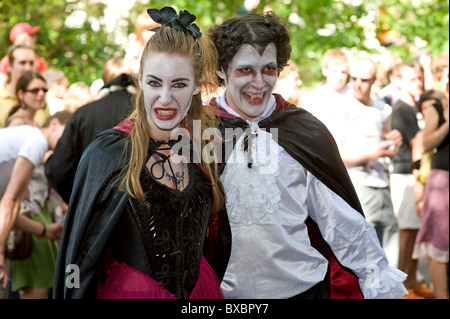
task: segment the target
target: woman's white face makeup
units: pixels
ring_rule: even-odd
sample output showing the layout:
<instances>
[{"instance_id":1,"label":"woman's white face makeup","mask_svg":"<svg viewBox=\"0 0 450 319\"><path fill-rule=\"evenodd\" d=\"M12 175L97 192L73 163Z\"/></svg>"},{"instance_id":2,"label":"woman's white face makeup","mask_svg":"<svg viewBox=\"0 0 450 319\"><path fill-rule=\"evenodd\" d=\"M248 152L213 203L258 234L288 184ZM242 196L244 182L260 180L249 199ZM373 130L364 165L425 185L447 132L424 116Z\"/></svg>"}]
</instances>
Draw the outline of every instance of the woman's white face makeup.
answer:
<instances>
[{"instance_id":1,"label":"woman's white face makeup","mask_svg":"<svg viewBox=\"0 0 450 319\"><path fill-rule=\"evenodd\" d=\"M171 131L178 126L188 113L193 96L199 93L201 88L195 82L192 62L190 58L178 54L158 53L150 53L143 64L143 68L139 83L143 91L144 104L147 114L148 122L151 128L151 133L155 138L168 140Z\"/></svg>"},{"instance_id":2,"label":"woman's white face makeup","mask_svg":"<svg viewBox=\"0 0 450 319\"><path fill-rule=\"evenodd\" d=\"M263 113L266 108L278 77L277 60L277 52L274 43L269 43L261 55L251 44L245 44L241 46L228 67L226 73L222 71L217 72L219 76L226 82L226 101L229 107L238 113L246 120L252 120Z\"/></svg>"}]
</instances>

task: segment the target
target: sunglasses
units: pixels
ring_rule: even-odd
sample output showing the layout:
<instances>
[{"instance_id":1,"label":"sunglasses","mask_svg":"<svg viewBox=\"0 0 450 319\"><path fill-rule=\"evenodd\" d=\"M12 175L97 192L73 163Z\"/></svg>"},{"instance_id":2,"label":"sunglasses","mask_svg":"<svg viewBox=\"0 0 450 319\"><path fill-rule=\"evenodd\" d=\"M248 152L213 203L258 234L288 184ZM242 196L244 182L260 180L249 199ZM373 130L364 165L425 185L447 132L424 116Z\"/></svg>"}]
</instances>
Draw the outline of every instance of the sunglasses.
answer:
<instances>
[{"instance_id":1,"label":"sunglasses","mask_svg":"<svg viewBox=\"0 0 450 319\"><path fill-rule=\"evenodd\" d=\"M373 81L375 79L373 78L364 78L354 77L350 76L350 80L353 81L357 81L358 79L363 83L369 83Z\"/></svg>"},{"instance_id":2,"label":"sunglasses","mask_svg":"<svg viewBox=\"0 0 450 319\"><path fill-rule=\"evenodd\" d=\"M48 89L46 88L36 88L34 89L28 90L24 90L25 92L29 92L33 94L38 94L41 90L45 93L49 92L48 91Z\"/></svg>"}]
</instances>

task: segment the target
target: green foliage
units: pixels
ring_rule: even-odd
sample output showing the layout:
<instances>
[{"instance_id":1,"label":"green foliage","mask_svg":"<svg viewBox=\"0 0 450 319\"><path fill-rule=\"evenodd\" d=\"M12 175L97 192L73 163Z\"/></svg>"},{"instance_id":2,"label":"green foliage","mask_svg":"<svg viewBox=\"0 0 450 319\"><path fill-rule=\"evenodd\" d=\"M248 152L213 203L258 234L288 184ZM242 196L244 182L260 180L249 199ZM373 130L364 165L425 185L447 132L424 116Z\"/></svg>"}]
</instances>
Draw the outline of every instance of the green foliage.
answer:
<instances>
[{"instance_id":1,"label":"green foliage","mask_svg":"<svg viewBox=\"0 0 450 319\"><path fill-rule=\"evenodd\" d=\"M261 0L255 13L261 13L267 4L275 12L289 21L293 48L292 59L299 67L304 86L313 86L322 79L320 70L321 56L328 49L335 47L344 47L355 53L362 51L380 55L388 55L394 59L413 60L416 53L421 49L425 48L431 51L434 57L444 51L448 51L449 40L449 4L447 0L372 0L368 1L356 0ZM105 4L99 1L87 0L76 1L54 0L1 0L0 6L0 53L5 55L10 44L9 35L10 28L17 22L24 21L42 27L38 39L37 51L48 63L52 67L63 69L71 82L82 81L89 83L101 76L101 69L106 61L113 56L124 56L125 46L116 44L117 31L124 36L134 32L134 22L138 14L150 6L146 0L137 0L130 11L122 17L123 23L118 24L114 34L106 32L104 13ZM197 16L196 22L204 33L213 25L221 22L237 14L243 0L174 0L169 3L179 9L187 9ZM401 35L394 44L387 47L376 46L376 35L387 29L397 32ZM86 20L79 19L80 25L71 28L67 22L69 17L73 15L76 8L86 12ZM165 0L151 0L151 7L160 8L167 5Z\"/></svg>"},{"instance_id":2,"label":"green foliage","mask_svg":"<svg viewBox=\"0 0 450 319\"><path fill-rule=\"evenodd\" d=\"M93 30L89 19L83 22L80 18L78 28L69 27L66 23L67 18L79 7L87 12L87 17L102 17L105 4L86 0L69 3L64 0L29 0L25 1L11 0L2 0L0 4L0 21L4 21L0 30L0 54L6 55L11 44L9 34L12 26L19 22L26 22L34 26L40 26L41 30L38 34L37 43L35 48L37 53L45 60L49 67L62 69L67 75L70 82L83 81L89 84L94 80L101 77L101 69L106 61L114 55L123 55L123 50L116 45L104 30L104 26L100 25L99 33Z\"/></svg>"}]
</instances>

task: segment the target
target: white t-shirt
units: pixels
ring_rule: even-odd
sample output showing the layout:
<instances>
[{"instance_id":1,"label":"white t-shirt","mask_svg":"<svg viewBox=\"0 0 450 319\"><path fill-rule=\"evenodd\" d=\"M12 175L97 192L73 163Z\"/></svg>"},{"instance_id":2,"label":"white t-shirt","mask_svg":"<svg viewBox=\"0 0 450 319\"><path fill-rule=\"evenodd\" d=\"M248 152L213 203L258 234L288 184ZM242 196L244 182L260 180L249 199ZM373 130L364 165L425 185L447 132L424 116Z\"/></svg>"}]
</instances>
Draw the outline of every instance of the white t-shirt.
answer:
<instances>
[{"instance_id":1,"label":"white t-shirt","mask_svg":"<svg viewBox=\"0 0 450 319\"><path fill-rule=\"evenodd\" d=\"M11 173L15 160L20 156L25 158L31 162L36 167L41 163L48 149L48 143L45 137L39 128L27 125L23 125L19 126L14 126L0 129L0 194L3 194L9 181Z\"/></svg>"},{"instance_id":2,"label":"white t-shirt","mask_svg":"<svg viewBox=\"0 0 450 319\"><path fill-rule=\"evenodd\" d=\"M344 139L338 143L341 147L340 150L342 157L354 157L363 154L370 154L375 153L380 147L383 139L381 139L387 118L387 114L383 103L372 99L372 106L365 106L357 100L353 99L354 106L349 114L348 121L346 127L346 133ZM389 181L386 173L387 167L385 158L379 158L375 160L371 160L360 166L347 168L353 184L360 186L379 187L383 188L388 187Z\"/></svg>"},{"instance_id":3,"label":"white t-shirt","mask_svg":"<svg viewBox=\"0 0 450 319\"><path fill-rule=\"evenodd\" d=\"M301 106L317 118L326 126L337 142L342 139L346 125L348 113L352 111L348 109L352 103L349 99L349 94L350 90L348 86L340 92L335 91L330 85L326 84L317 88L303 97L301 101Z\"/></svg>"}]
</instances>

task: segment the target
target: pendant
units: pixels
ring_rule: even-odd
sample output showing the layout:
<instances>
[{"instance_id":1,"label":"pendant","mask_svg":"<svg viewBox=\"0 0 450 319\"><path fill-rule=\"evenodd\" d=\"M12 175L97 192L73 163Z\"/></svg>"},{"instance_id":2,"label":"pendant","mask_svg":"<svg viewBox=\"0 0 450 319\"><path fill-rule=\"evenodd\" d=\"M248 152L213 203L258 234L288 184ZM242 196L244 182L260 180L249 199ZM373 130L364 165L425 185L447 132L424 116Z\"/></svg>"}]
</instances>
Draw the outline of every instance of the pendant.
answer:
<instances>
[{"instance_id":1,"label":"pendant","mask_svg":"<svg viewBox=\"0 0 450 319\"><path fill-rule=\"evenodd\" d=\"M184 171L180 172L181 171L175 172L173 176L168 173L168 172L164 170L166 174L166 176L171 183L173 183L173 189L179 189L184 186Z\"/></svg>"}]
</instances>

